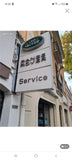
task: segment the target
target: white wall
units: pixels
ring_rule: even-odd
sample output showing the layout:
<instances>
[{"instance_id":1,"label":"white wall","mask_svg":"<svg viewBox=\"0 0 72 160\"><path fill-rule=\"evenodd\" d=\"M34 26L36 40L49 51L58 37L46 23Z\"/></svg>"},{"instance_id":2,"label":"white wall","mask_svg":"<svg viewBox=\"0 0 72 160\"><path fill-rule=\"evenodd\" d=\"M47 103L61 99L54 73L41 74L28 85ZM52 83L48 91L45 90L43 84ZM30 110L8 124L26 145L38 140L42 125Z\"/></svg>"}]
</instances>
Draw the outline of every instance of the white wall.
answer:
<instances>
[{"instance_id":1,"label":"white wall","mask_svg":"<svg viewBox=\"0 0 72 160\"><path fill-rule=\"evenodd\" d=\"M12 81L13 77L10 73L9 75L9 79L4 79L0 77L0 84L2 84L7 90L11 91L12 87Z\"/></svg>"},{"instance_id":2,"label":"white wall","mask_svg":"<svg viewBox=\"0 0 72 160\"><path fill-rule=\"evenodd\" d=\"M1 119L0 124L0 126L8 126L9 117L10 111L11 97L11 95L7 94L5 94L3 106Z\"/></svg>"},{"instance_id":3,"label":"white wall","mask_svg":"<svg viewBox=\"0 0 72 160\"><path fill-rule=\"evenodd\" d=\"M0 62L1 62L10 68L10 72L9 77L8 79L4 79L0 77L0 85L3 86L3 90L5 95L4 98L3 108L2 113L0 124L0 126L18 126L19 121L19 117L20 101L20 95L12 95L11 91L12 89L12 85L13 75L14 69L11 67L14 67L14 63L12 61L15 47L16 31L0 31ZM18 105L18 108L17 109L13 109L12 106L13 105Z\"/></svg>"},{"instance_id":4,"label":"white wall","mask_svg":"<svg viewBox=\"0 0 72 160\"><path fill-rule=\"evenodd\" d=\"M21 99L20 94L17 95L13 95L9 93L7 94L5 94L4 102L3 107L1 119L0 124L0 126L10 126L8 127L13 126L18 126L19 124L19 120L20 116L19 118L20 114L20 97ZM18 106L17 110L16 108L12 108L12 105L16 105Z\"/></svg>"},{"instance_id":5,"label":"white wall","mask_svg":"<svg viewBox=\"0 0 72 160\"><path fill-rule=\"evenodd\" d=\"M11 101L10 108L10 112L9 117L8 126L18 126L19 124L20 108L20 98L21 98L20 94L16 94L18 95L11 95ZM12 108L12 105L16 105L19 107L17 108Z\"/></svg>"},{"instance_id":6,"label":"white wall","mask_svg":"<svg viewBox=\"0 0 72 160\"><path fill-rule=\"evenodd\" d=\"M14 52L15 42L16 35L16 31L0 31L0 62L1 62L10 68L10 70L9 79L4 79L0 77L0 84L4 86L6 89L7 87L7 90L11 91L12 87L12 85L13 73L11 72L13 72L11 67L13 66L14 68L14 65L12 61Z\"/></svg>"},{"instance_id":7,"label":"white wall","mask_svg":"<svg viewBox=\"0 0 72 160\"><path fill-rule=\"evenodd\" d=\"M16 31L0 31L0 62L4 63L4 64L10 68L11 68L12 64L12 60L14 51L14 42L15 44Z\"/></svg>"}]
</instances>

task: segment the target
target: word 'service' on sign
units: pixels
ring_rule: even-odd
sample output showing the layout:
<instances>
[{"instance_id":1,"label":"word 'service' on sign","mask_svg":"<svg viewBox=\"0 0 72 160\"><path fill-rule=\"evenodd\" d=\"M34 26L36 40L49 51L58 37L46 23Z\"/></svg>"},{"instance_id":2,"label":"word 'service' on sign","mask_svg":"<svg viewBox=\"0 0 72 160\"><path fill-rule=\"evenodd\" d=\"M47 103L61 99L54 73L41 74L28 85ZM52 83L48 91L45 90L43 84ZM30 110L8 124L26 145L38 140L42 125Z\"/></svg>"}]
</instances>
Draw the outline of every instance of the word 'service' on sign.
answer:
<instances>
[{"instance_id":1,"label":"word 'service' on sign","mask_svg":"<svg viewBox=\"0 0 72 160\"><path fill-rule=\"evenodd\" d=\"M26 84L32 82L32 83L40 81L44 81L42 80L46 81L48 79L47 75L43 75L45 76L37 76L33 78L23 79L24 78L19 79L19 84L24 84L22 83Z\"/></svg>"}]
</instances>

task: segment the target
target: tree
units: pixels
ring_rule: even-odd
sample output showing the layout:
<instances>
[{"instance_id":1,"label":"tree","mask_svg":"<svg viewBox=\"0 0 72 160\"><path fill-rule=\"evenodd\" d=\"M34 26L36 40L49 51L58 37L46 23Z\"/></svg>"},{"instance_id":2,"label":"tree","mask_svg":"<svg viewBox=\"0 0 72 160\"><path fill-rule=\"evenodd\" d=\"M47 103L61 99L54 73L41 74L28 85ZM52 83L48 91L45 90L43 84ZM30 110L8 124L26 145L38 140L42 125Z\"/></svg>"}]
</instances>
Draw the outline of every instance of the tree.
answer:
<instances>
[{"instance_id":1,"label":"tree","mask_svg":"<svg viewBox=\"0 0 72 160\"><path fill-rule=\"evenodd\" d=\"M70 74L70 78L72 78L72 31L65 31L63 35L61 35L61 40L62 44L65 57L64 60L64 70L66 71Z\"/></svg>"}]
</instances>

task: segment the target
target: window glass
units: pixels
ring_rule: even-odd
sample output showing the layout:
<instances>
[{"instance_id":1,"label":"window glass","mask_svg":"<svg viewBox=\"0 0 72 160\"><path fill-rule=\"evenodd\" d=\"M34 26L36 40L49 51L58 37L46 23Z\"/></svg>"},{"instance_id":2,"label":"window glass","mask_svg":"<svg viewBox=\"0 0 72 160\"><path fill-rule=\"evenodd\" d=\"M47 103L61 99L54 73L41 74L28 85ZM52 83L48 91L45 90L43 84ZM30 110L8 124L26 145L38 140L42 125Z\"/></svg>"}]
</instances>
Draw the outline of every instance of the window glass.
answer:
<instances>
[{"instance_id":1,"label":"window glass","mask_svg":"<svg viewBox=\"0 0 72 160\"><path fill-rule=\"evenodd\" d=\"M4 91L3 93L0 89L0 120L1 118L2 110L3 106L4 96Z\"/></svg>"}]
</instances>

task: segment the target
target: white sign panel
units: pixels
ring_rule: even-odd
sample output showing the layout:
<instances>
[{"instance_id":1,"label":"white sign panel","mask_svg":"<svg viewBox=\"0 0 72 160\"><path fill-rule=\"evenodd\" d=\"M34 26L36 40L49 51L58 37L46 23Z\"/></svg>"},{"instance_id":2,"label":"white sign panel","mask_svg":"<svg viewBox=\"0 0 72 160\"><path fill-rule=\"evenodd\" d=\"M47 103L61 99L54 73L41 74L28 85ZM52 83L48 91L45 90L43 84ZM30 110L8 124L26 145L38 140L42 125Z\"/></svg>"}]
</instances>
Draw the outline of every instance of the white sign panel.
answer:
<instances>
[{"instance_id":1,"label":"white sign panel","mask_svg":"<svg viewBox=\"0 0 72 160\"><path fill-rule=\"evenodd\" d=\"M25 91L29 91L33 90L31 91L38 90L43 90L49 88L53 88L52 77L51 71L52 73L51 68L51 66L48 67L46 67L35 70L28 71L26 72L22 72L18 74L17 82L17 86L16 91L18 92L22 91L20 92Z\"/></svg>"},{"instance_id":2,"label":"white sign panel","mask_svg":"<svg viewBox=\"0 0 72 160\"><path fill-rule=\"evenodd\" d=\"M42 45L38 48L34 50L28 52L22 51L21 52L20 56L23 56L25 53L27 55L28 53L28 55L33 53L34 55L34 52L38 52L40 50L45 48L50 47L50 34L51 33L47 32L41 35L44 39L44 41L43 45Z\"/></svg>"},{"instance_id":3,"label":"white sign panel","mask_svg":"<svg viewBox=\"0 0 72 160\"><path fill-rule=\"evenodd\" d=\"M51 65L50 54L50 48L46 48L42 50L37 51L39 52L34 51L34 53L27 55L25 54L24 56L20 57L19 65L19 69L18 72L22 72L34 69L47 66L50 65Z\"/></svg>"},{"instance_id":4,"label":"white sign panel","mask_svg":"<svg viewBox=\"0 0 72 160\"><path fill-rule=\"evenodd\" d=\"M31 51L22 51L21 49L19 64L18 70L17 83L16 88L16 92L21 92L34 91L50 89L53 89L53 77L52 60L51 43L50 36L49 32L47 32L41 36L44 38L44 43L38 48L34 49ZM27 42L25 42L29 45L27 46L31 45L32 41L32 40L31 38L31 42L30 44L30 40ZM36 42L35 40L34 42Z\"/></svg>"}]
</instances>

